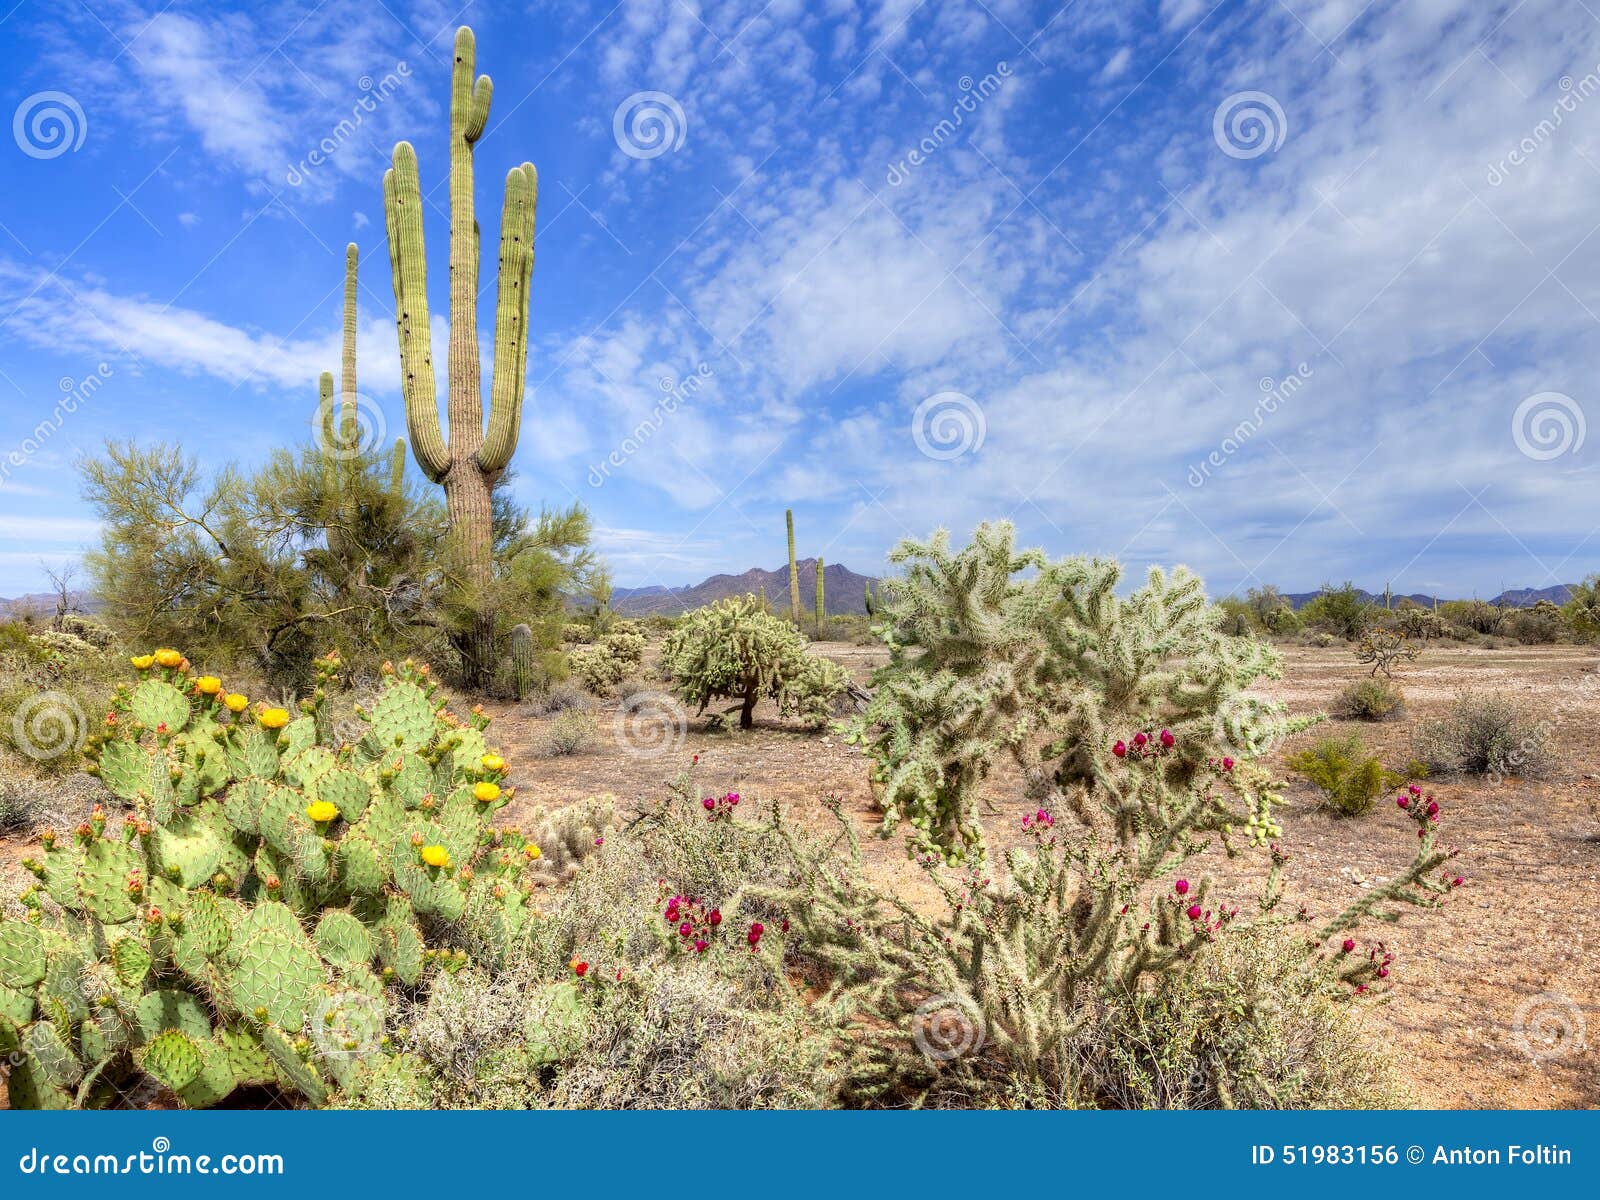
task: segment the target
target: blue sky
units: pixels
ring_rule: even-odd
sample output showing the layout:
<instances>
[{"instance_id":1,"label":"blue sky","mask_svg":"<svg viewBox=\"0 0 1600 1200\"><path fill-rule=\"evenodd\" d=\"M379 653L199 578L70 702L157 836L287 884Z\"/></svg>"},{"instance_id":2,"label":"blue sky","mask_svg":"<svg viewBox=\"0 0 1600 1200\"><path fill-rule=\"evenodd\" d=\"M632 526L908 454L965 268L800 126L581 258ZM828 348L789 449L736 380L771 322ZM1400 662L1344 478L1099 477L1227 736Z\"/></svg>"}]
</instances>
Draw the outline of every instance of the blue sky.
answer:
<instances>
[{"instance_id":1,"label":"blue sky","mask_svg":"<svg viewBox=\"0 0 1600 1200\"><path fill-rule=\"evenodd\" d=\"M108 437L175 440L210 463L258 461L272 446L308 436L319 371L337 368L343 245L362 247L361 385L375 429L403 431L380 181L394 140L412 139L437 209L428 228L437 358L444 362L445 142L451 36L468 22L496 98L477 156L479 217L492 247L506 169L531 159L541 180L526 418L515 466L524 500L586 503L621 584L679 583L783 560L783 508L795 508L801 552L873 572L898 538L1010 515L1029 543L1198 569L1219 593L1266 581L1302 591L1330 577L1455 595L1572 581L1600 567L1600 495L1585 415L1600 399L1600 20L1580 1L1080 0L1066 5L1008 0L628 0L612 3L280 3L249 6L22 0L0 23L12 136L0 153L0 596L40 587L40 560L67 562L97 537L71 466ZM488 260L480 334L492 331L493 259Z\"/></svg>"}]
</instances>

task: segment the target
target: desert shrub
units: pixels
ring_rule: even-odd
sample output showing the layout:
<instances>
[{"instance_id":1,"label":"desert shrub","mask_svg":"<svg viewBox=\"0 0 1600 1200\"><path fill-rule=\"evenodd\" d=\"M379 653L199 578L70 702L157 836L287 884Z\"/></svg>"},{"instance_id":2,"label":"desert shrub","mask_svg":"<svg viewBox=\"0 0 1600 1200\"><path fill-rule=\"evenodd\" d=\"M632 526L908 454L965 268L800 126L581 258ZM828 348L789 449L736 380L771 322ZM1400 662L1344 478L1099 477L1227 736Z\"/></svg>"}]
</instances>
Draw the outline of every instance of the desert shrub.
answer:
<instances>
[{"instance_id":1,"label":"desert shrub","mask_svg":"<svg viewBox=\"0 0 1600 1200\"><path fill-rule=\"evenodd\" d=\"M1072 1044L1081 1106L1126 1109L1372 1109L1408 1107L1414 1103L1392 1058L1345 1000L1347 990L1326 961L1307 969L1286 932L1262 929L1200 948L1192 972L1162 975L1151 988L1114 994L1099 1002Z\"/></svg>"},{"instance_id":2,"label":"desert shrub","mask_svg":"<svg viewBox=\"0 0 1600 1200\"><path fill-rule=\"evenodd\" d=\"M656 693L657 688L651 681L637 676L630 676L622 680L614 690L614 696L621 703L626 705L628 701L639 695Z\"/></svg>"},{"instance_id":3,"label":"desert shrub","mask_svg":"<svg viewBox=\"0 0 1600 1200\"><path fill-rule=\"evenodd\" d=\"M576 754L592 745L598 734L597 722L591 713L582 709L573 708L558 713L546 733L544 746L547 754L554 756L568 756Z\"/></svg>"},{"instance_id":4,"label":"desert shrub","mask_svg":"<svg viewBox=\"0 0 1600 1200\"><path fill-rule=\"evenodd\" d=\"M1529 608L1514 611L1505 622L1506 632L1519 643L1525 645L1545 645L1559 642L1568 629L1561 608L1550 601L1541 599Z\"/></svg>"},{"instance_id":5,"label":"desert shrub","mask_svg":"<svg viewBox=\"0 0 1600 1200\"><path fill-rule=\"evenodd\" d=\"M1444 717L1418 725L1414 738L1417 756L1437 774L1484 774L1498 777L1515 776L1537 779L1553 775L1559 759L1551 744L1553 725L1549 718L1527 712L1514 697L1501 693L1470 691L1459 694Z\"/></svg>"},{"instance_id":6,"label":"desert shrub","mask_svg":"<svg viewBox=\"0 0 1600 1200\"><path fill-rule=\"evenodd\" d=\"M519 713L526 716L540 717L573 709L587 709L594 703L589 694L579 685L568 681L552 683L546 690L533 693L519 707Z\"/></svg>"},{"instance_id":7,"label":"desert shrub","mask_svg":"<svg viewBox=\"0 0 1600 1200\"><path fill-rule=\"evenodd\" d=\"M1390 680L1373 677L1350 683L1339 692L1333 703L1334 714L1345 718L1372 721L1385 721L1399 718L1404 712L1404 695L1400 688Z\"/></svg>"},{"instance_id":8,"label":"desert shrub","mask_svg":"<svg viewBox=\"0 0 1600 1200\"><path fill-rule=\"evenodd\" d=\"M835 663L811 652L805 638L787 622L764 611L755 596L730 597L689 613L662 645L661 664L679 698L702 714L715 699L737 700L727 713L739 711L741 728L750 728L756 703L765 697L776 701L782 715L797 715L812 727L826 721L832 701L848 689L848 676Z\"/></svg>"},{"instance_id":9,"label":"desert shrub","mask_svg":"<svg viewBox=\"0 0 1600 1200\"><path fill-rule=\"evenodd\" d=\"M1573 634L1584 640L1593 640L1600 636L1600 574L1590 576L1572 588L1568 599L1561 609L1562 619Z\"/></svg>"},{"instance_id":10,"label":"desert shrub","mask_svg":"<svg viewBox=\"0 0 1600 1200\"><path fill-rule=\"evenodd\" d=\"M1326 630L1305 630L1301 636L1301 643L1312 648L1327 649L1339 644L1341 639Z\"/></svg>"},{"instance_id":11,"label":"desert shrub","mask_svg":"<svg viewBox=\"0 0 1600 1200\"><path fill-rule=\"evenodd\" d=\"M1385 678L1390 678L1395 667L1402 662L1412 662L1420 655L1420 647L1413 643L1404 632L1372 626L1363 631L1353 652L1358 662L1371 665L1373 677L1381 673Z\"/></svg>"},{"instance_id":12,"label":"desert shrub","mask_svg":"<svg viewBox=\"0 0 1600 1200\"><path fill-rule=\"evenodd\" d=\"M532 882L520 876L537 852L513 835L489 834L489 816L508 801L498 785L506 764L485 750L482 719L464 723L448 712L425 671L408 665L388 677L359 734L336 725L324 702L339 662L321 660L318 689L297 718L284 709L255 708L212 676L195 678L182 654L165 649L135 660L138 682L112 699L112 720L90 739L88 754L102 783L133 810L115 831L99 806L71 837L44 832L41 858L24 864L39 882L20 897L28 919L0 918L0 980L6 1001L0 1037L27 1050L8 1075L11 1108L93 1106L114 1102L125 1087L161 1084L191 1108L218 1104L241 1086L273 1086L315 1105L388 1062L389 981L413 990L438 971L457 970L465 959L429 950L421 925L461 919L471 906L481 927L505 943L526 920Z\"/></svg>"},{"instance_id":13,"label":"desert shrub","mask_svg":"<svg viewBox=\"0 0 1600 1200\"><path fill-rule=\"evenodd\" d=\"M1480 635L1493 635L1501 632L1509 614L1509 610L1482 600L1474 599L1458 601L1446 601L1438 607L1442 619Z\"/></svg>"},{"instance_id":14,"label":"desert shrub","mask_svg":"<svg viewBox=\"0 0 1600 1200\"><path fill-rule=\"evenodd\" d=\"M1226 596L1216 602L1218 613L1218 630L1230 636L1246 637L1253 636L1264 627L1259 621L1256 613L1248 602Z\"/></svg>"},{"instance_id":15,"label":"desert shrub","mask_svg":"<svg viewBox=\"0 0 1600 1200\"><path fill-rule=\"evenodd\" d=\"M572 675L591 694L602 696L608 695L613 687L627 674L629 666L615 656L608 647L602 644L581 645L569 653L569 662Z\"/></svg>"},{"instance_id":16,"label":"desert shrub","mask_svg":"<svg viewBox=\"0 0 1600 1200\"><path fill-rule=\"evenodd\" d=\"M590 644L596 639L593 627L588 622L579 622L568 622L563 625L561 636L564 643L579 645Z\"/></svg>"},{"instance_id":17,"label":"desert shrub","mask_svg":"<svg viewBox=\"0 0 1600 1200\"><path fill-rule=\"evenodd\" d=\"M1298 633L1303 627L1303 619L1292 607L1285 604L1268 609L1261 618L1267 631L1274 636L1287 637Z\"/></svg>"},{"instance_id":18,"label":"desert shrub","mask_svg":"<svg viewBox=\"0 0 1600 1200\"><path fill-rule=\"evenodd\" d=\"M1344 816L1359 816L1371 811L1381 794L1413 779L1425 776L1428 770L1421 764L1414 764L1403 773L1387 771L1378 758L1369 754L1360 735L1351 735L1321 739L1311 747L1289 756L1285 765L1318 787L1323 793L1322 805Z\"/></svg>"},{"instance_id":19,"label":"desert shrub","mask_svg":"<svg viewBox=\"0 0 1600 1200\"><path fill-rule=\"evenodd\" d=\"M909 852L959 860L981 842L981 785L1001 755L1015 761L1035 800L1053 808L1071 802L1079 784L1099 793L1117 786L1104 754L1117 737L1167 727L1180 747L1185 770L1197 777L1222 756L1245 757L1292 727L1281 706L1245 693L1252 682L1278 675L1278 658L1263 642L1224 636L1199 580L1182 568L1169 576L1157 570L1127 599L1116 595L1122 569L1114 562L1079 557L1051 561L1038 551L1017 552L1010 523L979 526L970 545L955 553L942 529L928 543L904 542L889 556L905 573L884 583L880 626L891 649L891 663L874 673L872 701L851 727L850 738L869 753L886 835L906 822Z\"/></svg>"},{"instance_id":20,"label":"desert shrub","mask_svg":"<svg viewBox=\"0 0 1600 1200\"><path fill-rule=\"evenodd\" d=\"M1301 608L1299 615L1304 625L1320 629L1345 640L1353 640L1360 636L1372 619L1372 610L1352 582L1347 581L1339 587L1327 582L1318 594Z\"/></svg>"},{"instance_id":21,"label":"desert shrub","mask_svg":"<svg viewBox=\"0 0 1600 1200\"><path fill-rule=\"evenodd\" d=\"M1447 623L1436 611L1415 606L1400 609L1397 619L1397 627L1402 634L1415 641L1425 642L1431 638L1440 638L1448 636Z\"/></svg>"},{"instance_id":22,"label":"desert shrub","mask_svg":"<svg viewBox=\"0 0 1600 1200\"><path fill-rule=\"evenodd\" d=\"M82 639L98 649L108 649L115 645L117 639L115 631L103 621L88 615L77 613L68 613L60 618L58 625L61 630Z\"/></svg>"},{"instance_id":23,"label":"desert shrub","mask_svg":"<svg viewBox=\"0 0 1600 1200\"><path fill-rule=\"evenodd\" d=\"M38 812L29 791L10 780L0 782L0 836L10 837L31 832L37 824Z\"/></svg>"}]
</instances>

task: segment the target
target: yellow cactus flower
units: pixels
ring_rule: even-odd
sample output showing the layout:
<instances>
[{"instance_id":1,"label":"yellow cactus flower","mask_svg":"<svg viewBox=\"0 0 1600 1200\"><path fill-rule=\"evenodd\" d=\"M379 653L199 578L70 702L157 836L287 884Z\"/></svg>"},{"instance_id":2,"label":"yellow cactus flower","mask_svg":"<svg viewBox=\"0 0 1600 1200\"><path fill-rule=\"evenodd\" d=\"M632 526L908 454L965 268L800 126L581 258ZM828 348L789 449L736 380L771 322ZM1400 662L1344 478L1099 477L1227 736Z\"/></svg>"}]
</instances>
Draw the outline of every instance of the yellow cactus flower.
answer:
<instances>
[{"instance_id":1,"label":"yellow cactus flower","mask_svg":"<svg viewBox=\"0 0 1600 1200\"><path fill-rule=\"evenodd\" d=\"M249 701L247 696L237 693L230 693L224 699L224 705L235 714L243 712L248 707Z\"/></svg>"},{"instance_id":2,"label":"yellow cactus flower","mask_svg":"<svg viewBox=\"0 0 1600 1200\"><path fill-rule=\"evenodd\" d=\"M339 811L333 803L323 800L319 800L310 804L306 810L306 814L312 821L320 824L332 821L339 816Z\"/></svg>"},{"instance_id":3,"label":"yellow cactus flower","mask_svg":"<svg viewBox=\"0 0 1600 1200\"><path fill-rule=\"evenodd\" d=\"M196 690L205 696L216 696L221 690L222 685L220 679L210 676L202 676L196 680Z\"/></svg>"},{"instance_id":4,"label":"yellow cactus flower","mask_svg":"<svg viewBox=\"0 0 1600 1200\"><path fill-rule=\"evenodd\" d=\"M481 802L488 803L495 801L501 796L501 790L498 785L490 782L480 782L474 786L473 793L476 799Z\"/></svg>"},{"instance_id":5,"label":"yellow cactus flower","mask_svg":"<svg viewBox=\"0 0 1600 1200\"><path fill-rule=\"evenodd\" d=\"M481 757L480 764L483 770L491 772L499 772L505 770L506 762L500 755L489 754Z\"/></svg>"},{"instance_id":6,"label":"yellow cactus flower","mask_svg":"<svg viewBox=\"0 0 1600 1200\"><path fill-rule=\"evenodd\" d=\"M525 854L530 861L535 861L542 857L542 850L536 845L530 845L525 848Z\"/></svg>"},{"instance_id":7,"label":"yellow cactus flower","mask_svg":"<svg viewBox=\"0 0 1600 1200\"><path fill-rule=\"evenodd\" d=\"M131 664L137 669L141 671L149 670L156 662L154 654L135 656L130 659Z\"/></svg>"},{"instance_id":8,"label":"yellow cactus flower","mask_svg":"<svg viewBox=\"0 0 1600 1200\"><path fill-rule=\"evenodd\" d=\"M451 860L448 850L440 844L422 846L420 853L423 862L431 867L446 869L451 865Z\"/></svg>"},{"instance_id":9,"label":"yellow cactus flower","mask_svg":"<svg viewBox=\"0 0 1600 1200\"><path fill-rule=\"evenodd\" d=\"M289 723L290 715L288 711L280 708L265 708L258 716L259 723L265 728L271 730L280 730Z\"/></svg>"},{"instance_id":10,"label":"yellow cactus flower","mask_svg":"<svg viewBox=\"0 0 1600 1200\"><path fill-rule=\"evenodd\" d=\"M177 668L184 660L184 656L176 650L170 649L158 649L153 656L156 663L165 668Z\"/></svg>"}]
</instances>

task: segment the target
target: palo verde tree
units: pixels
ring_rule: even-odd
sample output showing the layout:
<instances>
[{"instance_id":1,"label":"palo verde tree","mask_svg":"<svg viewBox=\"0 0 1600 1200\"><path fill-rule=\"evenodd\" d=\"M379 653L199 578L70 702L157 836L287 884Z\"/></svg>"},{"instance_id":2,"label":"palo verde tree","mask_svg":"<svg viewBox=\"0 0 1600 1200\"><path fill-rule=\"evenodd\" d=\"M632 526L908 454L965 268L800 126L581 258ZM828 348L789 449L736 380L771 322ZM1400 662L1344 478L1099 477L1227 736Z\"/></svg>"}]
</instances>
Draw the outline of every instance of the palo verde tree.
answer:
<instances>
[{"instance_id":1,"label":"palo verde tree","mask_svg":"<svg viewBox=\"0 0 1600 1200\"><path fill-rule=\"evenodd\" d=\"M447 391L448 441L440 422L429 324L422 197L415 151L409 141L397 144L384 179L386 218L408 428L413 452L426 477L443 488L450 522L454 573L466 622L453 636L462 660L462 683L477 690L490 684L496 664L492 491L510 462L518 442L524 401L530 280L533 269L537 174L530 162L508 172L500 229L498 287L488 428L485 432L476 311L480 245L474 198L474 147L485 131L493 88L488 76L475 77L474 33L463 25L455 38L450 120L449 342Z\"/></svg>"}]
</instances>

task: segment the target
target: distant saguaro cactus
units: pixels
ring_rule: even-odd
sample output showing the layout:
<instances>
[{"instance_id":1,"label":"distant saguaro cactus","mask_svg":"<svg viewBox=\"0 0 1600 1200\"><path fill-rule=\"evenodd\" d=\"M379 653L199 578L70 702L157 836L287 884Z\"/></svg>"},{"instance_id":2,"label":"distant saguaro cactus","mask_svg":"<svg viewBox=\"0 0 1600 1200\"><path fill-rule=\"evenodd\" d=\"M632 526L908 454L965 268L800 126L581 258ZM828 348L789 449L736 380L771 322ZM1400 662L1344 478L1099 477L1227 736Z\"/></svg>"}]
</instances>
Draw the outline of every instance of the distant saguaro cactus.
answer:
<instances>
[{"instance_id":1,"label":"distant saguaro cactus","mask_svg":"<svg viewBox=\"0 0 1600 1200\"><path fill-rule=\"evenodd\" d=\"M820 555L816 561L816 580L815 613L816 635L819 639L823 636L823 631L826 613L825 607L824 584L824 561Z\"/></svg>"},{"instance_id":2,"label":"distant saguaro cactus","mask_svg":"<svg viewBox=\"0 0 1600 1200\"><path fill-rule=\"evenodd\" d=\"M479 233L474 210L473 152L488 119L493 84L486 75L474 79L475 41L471 28L462 26L455 39L450 120L450 229L449 258L448 443L440 423L429 322L422 197L415 151L410 142L398 142L384 180L386 218L408 427L413 452L426 477L444 489L467 610L472 616L453 637L463 661L463 684L478 689L490 682L495 660L491 489L510 462L518 441L524 401L530 278L533 270L537 175L530 162L511 169L507 177L499 243L499 266L489 422L485 433L477 323Z\"/></svg>"},{"instance_id":3,"label":"distant saguaro cactus","mask_svg":"<svg viewBox=\"0 0 1600 1200\"><path fill-rule=\"evenodd\" d=\"M798 626L801 619L800 587L796 559L794 524L792 509L786 509L786 519L788 540L789 580L792 618Z\"/></svg>"},{"instance_id":4,"label":"distant saguaro cactus","mask_svg":"<svg viewBox=\"0 0 1600 1200\"><path fill-rule=\"evenodd\" d=\"M392 500L397 502L403 498L405 490L405 470L407 454L407 444L403 438L397 438L391 454L389 495Z\"/></svg>"}]
</instances>

